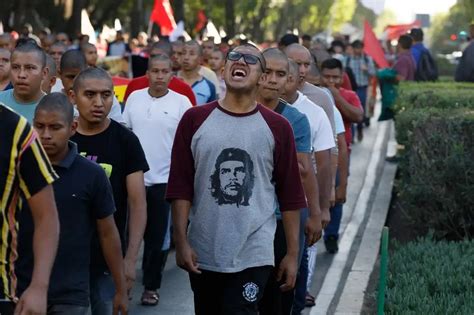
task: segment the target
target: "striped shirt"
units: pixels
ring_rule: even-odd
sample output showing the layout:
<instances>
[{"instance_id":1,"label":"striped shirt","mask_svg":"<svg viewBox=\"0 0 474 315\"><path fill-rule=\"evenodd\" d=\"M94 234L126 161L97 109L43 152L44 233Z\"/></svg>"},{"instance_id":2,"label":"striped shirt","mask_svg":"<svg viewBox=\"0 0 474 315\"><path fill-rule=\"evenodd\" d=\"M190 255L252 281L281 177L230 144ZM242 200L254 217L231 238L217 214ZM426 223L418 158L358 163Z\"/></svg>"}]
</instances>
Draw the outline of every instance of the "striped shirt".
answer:
<instances>
[{"instance_id":1,"label":"striped shirt","mask_svg":"<svg viewBox=\"0 0 474 315\"><path fill-rule=\"evenodd\" d=\"M0 103L0 233L0 300L8 299L12 300L15 296L17 280L15 275L14 264L17 257L18 225L19 213L25 201L55 180L57 176L50 164L49 160L41 145L37 135L24 117L18 115L7 107Z\"/></svg>"},{"instance_id":2,"label":"striped shirt","mask_svg":"<svg viewBox=\"0 0 474 315\"><path fill-rule=\"evenodd\" d=\"M346 59L346 67L350 67L353 73L358 87L364 87L368 86L370 77L374 76L376 74L375 67L374 63L372 58L366 55L361 56L351 56ZM362 70L362 65L366 65L364 66L367 67L367 71Z\"/></svg>"}]
</instances>

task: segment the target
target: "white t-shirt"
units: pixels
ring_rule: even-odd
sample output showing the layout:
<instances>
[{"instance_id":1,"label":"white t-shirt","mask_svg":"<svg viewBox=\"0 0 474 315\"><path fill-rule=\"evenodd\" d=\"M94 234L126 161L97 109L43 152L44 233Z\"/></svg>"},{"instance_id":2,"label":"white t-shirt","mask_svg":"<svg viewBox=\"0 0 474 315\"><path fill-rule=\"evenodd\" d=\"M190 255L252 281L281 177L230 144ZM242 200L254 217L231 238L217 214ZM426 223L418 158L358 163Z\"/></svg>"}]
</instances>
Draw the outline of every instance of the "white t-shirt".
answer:
<instances>
[{"instance_id":1,"label":"white t-shirt","mask_svg":"<svg viewBox=\"0 0 474 315\"><path fill-rule=\"evenodd\" d=\"M169 174L171 159L171 151L177 127L184 113L192 106L188 98L171 90L165 95L159 98L152 97L148 92L148 88L144 88L133 92L128 98L124 109L123 116L126 125L133 130L139 139L145 154L150 170L144 174L145 182L146 187L156 184L167 183Z\"/></svg>"},{"instance_id":2,"label":"white t-shirt","mask_svg":"<svg viewBox=\"0 0 474 315\"><path fill-rule=\"evenodd\" d=\"M337 136L338 135L342 133L345 133L345 129L343 120L342 116L340 112L337 108L338 107L334 106L335 128Z\"/></svg>"},{"instance_id":3,"label":"white t-shirt","mask_svg":"<svg viewBox=\"0 0 474 315\"><path fill-rule=\"evenodd\" d=\"M306 115L309 121L311 132L311 140L314 153L315 152L323 151L335 147L335 143L333 133L330 122L327 115L323 109L308 99L305 95L298 91L298 97L292 105L302 113Z\"/></svg>"}]
</instances>

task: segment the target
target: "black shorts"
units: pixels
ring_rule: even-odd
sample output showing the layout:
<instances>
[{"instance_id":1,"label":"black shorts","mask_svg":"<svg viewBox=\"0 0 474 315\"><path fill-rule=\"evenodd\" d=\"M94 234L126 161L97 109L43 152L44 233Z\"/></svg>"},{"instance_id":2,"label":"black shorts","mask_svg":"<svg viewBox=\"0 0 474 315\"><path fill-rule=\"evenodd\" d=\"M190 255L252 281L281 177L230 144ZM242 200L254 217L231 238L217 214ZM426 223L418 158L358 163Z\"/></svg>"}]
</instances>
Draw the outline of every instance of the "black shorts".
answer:
<instances>
[{"instance_id":1,"label":"black shorts","mask_svg":"<svg viewBox=\"0 0 474 315\"><path fill-rule=\"evenodd\" d=\"M1 301L0 302L0 315L14 315L15 305L13 302Z\"/></svg>"},{"instance_id":2,"label":"black shorts","mask_svg":"<svg viewBox=\"0 0 474 315\"><path fill-rule=\"evenodd\" d=\"M194 295L194 301L195 313L198 315L258 315L258 303L262 297L265 286L272 270L271 266L257 267L249 268L237 273L221 273L202 270L202 274L196 274L190 273L190 279L191 285Z\"/></svg>"}]
</instances>

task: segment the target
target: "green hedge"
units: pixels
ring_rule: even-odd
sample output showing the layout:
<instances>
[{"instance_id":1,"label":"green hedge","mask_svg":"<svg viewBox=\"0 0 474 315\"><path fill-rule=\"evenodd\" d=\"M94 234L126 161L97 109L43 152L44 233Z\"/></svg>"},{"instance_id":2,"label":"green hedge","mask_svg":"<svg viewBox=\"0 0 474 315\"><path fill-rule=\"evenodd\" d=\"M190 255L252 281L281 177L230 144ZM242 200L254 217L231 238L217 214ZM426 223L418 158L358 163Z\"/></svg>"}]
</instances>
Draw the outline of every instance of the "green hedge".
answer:
<instances>
[{"instance_id":1,"label":"green hedge","mask_svg":"<svg viewBox=\"0 0 474 315\"><path fill-rule=\"evenodd\" d=\"M457 314L473 314L474 310L474 241L450 242L436 242L428 237L400 246L393 251L390 258L387 285L387 297L385 305L385 314L428 314L432 315Z\"/></svg>"},{"instance_id":2,"label":"green hedge","mask_svg":"<svg viewBox=\"0 0 474 315\"><path fill-rule=\"evenodd\" d=\"M403 86L398 103L407 105L396 116L396 125L397 141L405 146L405 150L401 153L400 177L397 183L400 205L415 227L423 233L432 228L437 238L453 239L472 238L474 234L474 103L473 92L465 88L466 84L452 84L450 89L441 87L434 89L438 84L430 83L428 84L413 84ZM416 99L414 103L409 102Z\"/></svg>"}]
</instances>

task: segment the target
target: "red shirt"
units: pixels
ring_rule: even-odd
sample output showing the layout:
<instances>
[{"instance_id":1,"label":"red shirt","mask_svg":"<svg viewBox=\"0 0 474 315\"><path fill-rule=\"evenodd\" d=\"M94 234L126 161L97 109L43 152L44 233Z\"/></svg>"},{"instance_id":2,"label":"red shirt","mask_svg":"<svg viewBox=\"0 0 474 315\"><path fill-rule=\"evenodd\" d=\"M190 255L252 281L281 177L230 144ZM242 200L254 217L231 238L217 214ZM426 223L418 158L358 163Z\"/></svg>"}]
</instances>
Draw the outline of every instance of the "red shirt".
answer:
<instances>
[{"instance_id":1,"label":"red shirt","mask_svg":"<svg viewBox=\"0 0 474 315\"><path fill-rule=\"evenodd\" d=\"M352 106L357 107L363 110L360 100L356 93L354 91L342 88L338 88L341 95L346 101L352 105ZM341 110L341 114L344 122L345 132L345 136L348 149L349 153L351 152L352 137L351 122L347 120L347 119ZM336 104L336 105L340 111L340 109L340 105Z\"/></svg>"},{"instance_id":2,"label":"red shirt","mask_svg":"<svg viewBox=\"0 0 474 315\"><path fill-rule=\"evenodd\" d=\"M187 97L190 101L193 106L197 105L196 104L196 99L194 93L189 85L183 81L173 76L170 81L168 87L169 89L174 91ZM142 76L133 79L128 85L125 93L124 100L125 103L131 93L137 90L149 87L149 82L147 76Z\"/></svg>"},{"instance_id":3,"label":"red shirt","mask_svg":"<svg viewBox=\"0 0 474 315\"><path fill-rule=\"evenodd\" d=\"M352 87L349 76L348 76L347 72L344 71L343 74L343 78L341 87L345 89L352 90Z\"/></svg>"}]
</instances>

